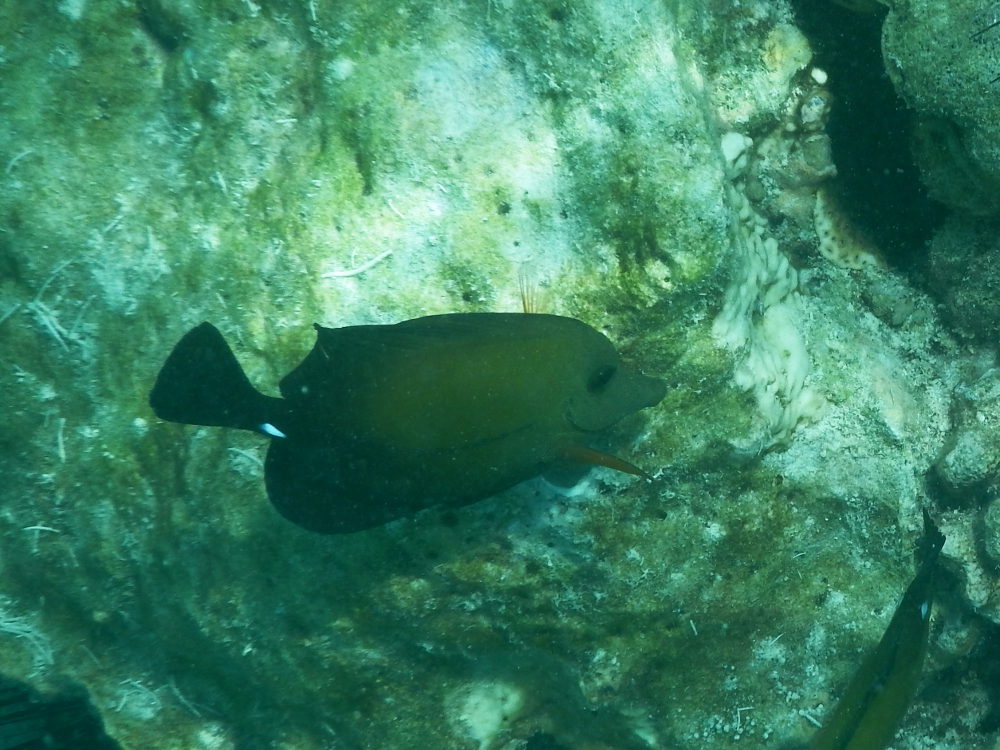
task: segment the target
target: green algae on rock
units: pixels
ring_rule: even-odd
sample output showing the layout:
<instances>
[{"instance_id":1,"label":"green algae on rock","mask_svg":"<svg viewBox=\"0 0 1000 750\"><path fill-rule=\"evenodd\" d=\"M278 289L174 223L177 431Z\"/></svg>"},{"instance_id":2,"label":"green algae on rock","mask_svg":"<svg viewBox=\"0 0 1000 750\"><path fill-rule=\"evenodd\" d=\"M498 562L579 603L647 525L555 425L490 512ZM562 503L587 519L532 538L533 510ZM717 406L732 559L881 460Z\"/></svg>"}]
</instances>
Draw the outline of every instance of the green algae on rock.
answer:
<instances>
[{"instance_id":1,"label":"green algae on rock","mask_svg":"<svg viewBox=\"0 0 1000 750\"><path fill-rule=\"evenodd\" d=\"M818 253L809 202L826 179L821 106L807 129L802 107L823 91L806 42L785 2L619 3L242 2L0 3L0 330L4 403L1 585L5 621L26 626L0 632L0 669L45 688L65 677L87 687L111 734L127 748L502 747L542 738L632 746L721 749L808 740L814 708L857 667L858 643L876 640L887 620L886 593L904 588L926 470L940 458L964 362L927 298L889 268L839 268ZM638 484L599 469L569 492L532 481L457 513L435 512L333 541L290 528L267 509L261 489L263 458L253 436L152 424L144 395L165 351L193 324L212 318L226 331L252 382L276 382L312 344L309 325L379 324L434 314L515 311L518 272L528 266L536 277L545 312L586 320L670 387L650 419L626 418L609 435L655 478ZM988 709L988 687L949 682L947 706L928 694L900 740L916 746L937 726L976 750L995 740L995 731L975 725Z\"/></svg>"}]
</instances>

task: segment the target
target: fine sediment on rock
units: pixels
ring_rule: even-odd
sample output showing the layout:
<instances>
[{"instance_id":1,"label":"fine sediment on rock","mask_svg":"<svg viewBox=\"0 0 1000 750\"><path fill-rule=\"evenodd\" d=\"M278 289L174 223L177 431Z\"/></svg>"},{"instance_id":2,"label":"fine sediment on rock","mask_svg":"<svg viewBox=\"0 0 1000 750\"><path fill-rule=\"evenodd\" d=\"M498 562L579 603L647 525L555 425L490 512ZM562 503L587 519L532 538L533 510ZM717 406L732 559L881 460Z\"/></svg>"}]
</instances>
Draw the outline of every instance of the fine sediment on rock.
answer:
<instances>
[{"instance_id":1,"label":"fine sediment on rock","mask_svg":"<svg viewBox=\"0 0 1000 750\"><path fill-rule=\"evenodd\" d=\"M950 732L966 750L992 747L987 680L951 678L997 621L995 549L996 503L962 488L992 486L995 469L974 462L995 452L968 403L994 419L992 353L958 348L931 301L901 270L888 268L831 196L837 164L825 125L834 98L785 2L654 3L196 2L68 0L0 7L0 383L6 418L0 451L0 672L52 691L67 681L86 688L109 733L125 748L381 748L440 747L720 748L803 744L887 622L912 573L923 505L942 515L948 588L939 609L929 674L940 681L902 732L901 748ZM602 439L653 475L651 482L596 469L570 491L536 480L461 510L431 510L360 534L326 537L300 530L273 512L263 491L263 436L160 423L146 397L169 348L192 326L209 319L228 337L251 380L269 394L312 347L313 327L393 322L435 313L520 310L519 277L529 277L540 310L578 318L609 335L629 362L670 385L662 404L628 418Z\"/></svg>"}]
</instances>

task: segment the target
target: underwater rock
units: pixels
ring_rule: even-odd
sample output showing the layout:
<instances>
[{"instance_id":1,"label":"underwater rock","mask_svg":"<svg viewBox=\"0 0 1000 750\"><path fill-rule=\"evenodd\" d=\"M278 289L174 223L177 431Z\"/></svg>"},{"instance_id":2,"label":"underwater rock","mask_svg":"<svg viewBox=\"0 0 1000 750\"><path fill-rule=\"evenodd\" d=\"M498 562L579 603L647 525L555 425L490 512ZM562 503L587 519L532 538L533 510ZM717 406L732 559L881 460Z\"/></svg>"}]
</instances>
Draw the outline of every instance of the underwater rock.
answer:
<instances>
[{"instance_id":1,"label":"underwater rock","mask_svg":"<svg viewBox=\"0 0 1000 750\"><path fill-rule=\"evenodd\" d=\"M1000 208L1000 117L994 104L998 86L995 51L1000 43L1000 28L989 26L995 19L981 2L962 0L943 5L932 0L917 0L890 7L883 28L883 50L887 71L900 95L916 113L914 148L930 195L958 212L973 216L996 216Z\"/></svg>"},{"instance_id":2,"label":"underwater rock","mask_svg":"<svg viewBox=\"0 0 1000 750\"><path fill-rule=\"evenodd\" d=\"M953 429L951 438L946 444L936 465L936 475L955 504L967 507L976 506L981 498L989 494L991 485L995 484L1000 466L1000 379L988 360L984 360L979 370L970 370L966 381L958 388L953 406Z\"/></svg>"},{"instance_id":3,"label":"underwater rock","mask_svg":"<svg viewBox=\"0 0 1000 750\"><path fill-rule=\"evenodd\" d=\"M962 338L985 347L993 347L1000 336L1000 302L995 291L1000 283L1000 246L997 220L951 216L937 232L929 243L926 276L928 286L940 301L943 315Z\"/></svg>"},{"instance_id":4,"label":"underwater rock","mask_svg":"<svg viewBox=\"0 0 1000 750\"><path fill-rule=\"evenodd\" d=\"M314 0L299 2L0 3L0 340L5 417L0 498L0 670L40 686L64 676L86 687L109 732L126 749L475 747L502 741L598 745L721 748L808 740L819 708L857 667L863 644L876 642L912 570L910 555L928 494L923 480L950 438L953 391L965 375L962 357L927 297L879 264L846 269L821 254L810 207L832 170L823 127L828 99L785 2L491 2L467 4ZM144 401L167 350L200 320L215 320L254 383L276 383L311 348L313 321L329 327L390 323L442 313L515 312L523 308L518 275L533 276L538 311L585 320L669 389L661 404L622 420L595 449L629 455L653 481L596 470L568 490L535 480L465 508L422 512L352 536L322 538L287 524L266 506L259 436L158 424ZM967 750L988 747L996 732L972 729L977 711L951 716L952 701L975 691L955 669L944 700L918 695L920 723L903 725L905 742L954 731ZM501 709L519 695L514 722L468 726L470 704ZM943 560L953 571L969 551L954 545ZM521 659L555 667L511 673ZM499 696L479 686L512 685Z\"/></svg>"},{"instance_id":5,"label":"underwater rock","mask_svg":"<svg viewBox=\"0 0 1000 750\"><path fill-rule=\"evenodd\" d=\"M966 597L976 612L995 622L1000 622L1000 576L997 572L998 537L996 496L1000 486L1000 380L994 363L983 362L982 370L969 372L967 381L958 389L954 406L954 428L932 473L941 506L947 510L942 523L954 531L954 538L944 553L951 557L960 573Z\"/></svg>"},{"instance_id":6,"label":"underwater rock","mask_svg":"<svg viewBox=\"0 0 1000 750\"><path fill-rule=\"evenodd\" d=\"M985 552L994 566L1000 565L1000 500L994 498L989 504L984 515L984 528L983 535Z\"/></svg>"}]
</instances>

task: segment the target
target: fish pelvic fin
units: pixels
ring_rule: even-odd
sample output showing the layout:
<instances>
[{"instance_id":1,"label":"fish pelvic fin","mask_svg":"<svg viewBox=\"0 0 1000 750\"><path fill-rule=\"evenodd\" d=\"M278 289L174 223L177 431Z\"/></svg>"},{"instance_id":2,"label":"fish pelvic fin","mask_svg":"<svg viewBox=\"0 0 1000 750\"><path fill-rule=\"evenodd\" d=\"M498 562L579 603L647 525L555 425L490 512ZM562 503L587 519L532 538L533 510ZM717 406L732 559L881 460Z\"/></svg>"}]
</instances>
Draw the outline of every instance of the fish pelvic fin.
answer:
<instances>
[{"instance_id":1,"label":"fish pelvic fin","mask_svg":"<svg viewBox=\"0 0 1000 750\"><path fill-rule=\"evenodd\" d=\"M192 329L177 343L161 369L149 397L150 405L158 418L178 423L246 429L277 437L284 437L284 432L274 425L274 415L282 412L283 400L265 396L254 388L220 332L206 321Z\"/></svg>"}]
</instances>

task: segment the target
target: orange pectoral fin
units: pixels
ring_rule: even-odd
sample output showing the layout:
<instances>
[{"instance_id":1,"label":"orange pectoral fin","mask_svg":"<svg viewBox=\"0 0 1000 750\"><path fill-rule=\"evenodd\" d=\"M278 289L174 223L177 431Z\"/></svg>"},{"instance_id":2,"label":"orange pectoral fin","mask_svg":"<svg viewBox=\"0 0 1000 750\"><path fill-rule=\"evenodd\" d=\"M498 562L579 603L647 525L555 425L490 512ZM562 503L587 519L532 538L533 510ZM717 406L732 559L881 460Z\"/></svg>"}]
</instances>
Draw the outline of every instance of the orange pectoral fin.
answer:
<instances>
[{"instance_id":1,"label":"orange pectoral fin","mask_svg":"<svg viewBox=\"0 0 1000 750\"><path fill-rule=\"evenodd\" d=\"M564 458L577 462L607 467L622 472L640 476L647 479L652 479L645 471L624 460L580 444L571 444L564 450Z\"/></svg>"}]
</instances>

